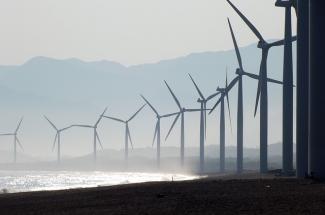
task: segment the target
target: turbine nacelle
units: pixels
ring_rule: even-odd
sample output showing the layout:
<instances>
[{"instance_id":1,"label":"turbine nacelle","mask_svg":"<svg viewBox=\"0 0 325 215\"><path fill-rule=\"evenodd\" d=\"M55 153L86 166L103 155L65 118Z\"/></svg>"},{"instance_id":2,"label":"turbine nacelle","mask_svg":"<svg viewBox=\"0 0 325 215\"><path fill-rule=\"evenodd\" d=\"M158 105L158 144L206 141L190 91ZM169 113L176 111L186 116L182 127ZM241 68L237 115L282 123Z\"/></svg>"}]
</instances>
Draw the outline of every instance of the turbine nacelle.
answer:
<instances>
[{"instance_id":1,"label":"turbine nacelle","mask_svg":"<svg viewBox=\"0 0 325 215\"><path fill-rule=\"evenodd\" d=\"M293 5L293 0L277 0L275 4L276 7L292 7Z\"/></svg>"},{"instance_id":2,"label":"turbine nacelle","mask_svg":"<svg viewBox=\"0 0 325 215\"><path fill-rule=\"evenodd\" d=\"M224 93L226 89L224 88L217 87L217 90L215 90L221 93Z\"/></svg>"},{"instance_id":3,"label":"turbine nacelle","mask_svg":"<svg viewBox=\"0 0 325 215\"><path fill-rule=\"evenodd\" d=\"M260 40L257 44L257 48L262 49L265 47L265 42L261 41Z\"/></svg>"},{"instance_id":4,"label":"turbine nacelle","mask_svg":"<svg viewBox=\"0 0 325 215\"><path fill-rule=\"evenodd\" d=\"M244 75L245 72L243 70L239 68L237 68L235 73L238 75Z\"/></svg>"},{"instance_id":5,"label":"turbine nacelle","mask_svg":"<svg viewBox=\"0 0 325 215\"><path fill-rule=\"evenodd\" d=\"M199 103L204 103L206 101L200 98L198 98L197 101Z\"/></svg>"}]
</instances>

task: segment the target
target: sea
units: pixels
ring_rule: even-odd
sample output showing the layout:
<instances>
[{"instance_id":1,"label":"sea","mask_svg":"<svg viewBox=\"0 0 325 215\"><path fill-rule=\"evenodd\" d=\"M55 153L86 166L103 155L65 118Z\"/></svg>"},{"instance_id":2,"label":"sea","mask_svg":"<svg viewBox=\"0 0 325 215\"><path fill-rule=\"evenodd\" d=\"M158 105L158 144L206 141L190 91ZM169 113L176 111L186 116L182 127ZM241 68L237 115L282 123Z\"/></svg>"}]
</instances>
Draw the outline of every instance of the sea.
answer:
<instances>
[{"instance_id":1,"label":"sea","mask_svg":"<svg viewBox=\"0 0 325 215\"><path fill-rule=\"evenodd\" d=\"M84 172L80 171L0 171L0 193L11 193L35 191L43 191L58 190L78 188L83 188L103 186L109 186L134 183L161 181L175 181L190 180L198 178L198 176L181 174L161 173L152 173L130 172L115 172L93 171Z\"/></svg>"}]
</instances>

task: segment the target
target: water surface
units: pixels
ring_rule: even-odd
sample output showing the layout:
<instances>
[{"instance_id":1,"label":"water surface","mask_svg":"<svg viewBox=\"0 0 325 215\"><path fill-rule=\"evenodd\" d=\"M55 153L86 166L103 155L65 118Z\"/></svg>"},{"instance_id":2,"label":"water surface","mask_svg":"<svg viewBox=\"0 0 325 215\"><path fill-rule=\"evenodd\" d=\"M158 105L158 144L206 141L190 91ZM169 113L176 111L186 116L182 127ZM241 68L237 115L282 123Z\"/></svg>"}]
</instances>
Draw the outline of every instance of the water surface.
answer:
<instances>
[{"instance_id":1,"label":"water surface","mask_svg":"<svg viewBox=\"0 0 325 215\"><path fill-rule=\"evenodd\" d=\"M12 192L39 191L44 190L56 190L76 188L81 188L101 186L107 186L123 184L136 183L154 181L168 181L175 180L173 181L189 180L197 178L198 176L177 174L159 173L150 173L128 172L109 172L95 171L91 172L69 171L0 171L0 193L5 191Z\"/></svg>"}]
</instances>

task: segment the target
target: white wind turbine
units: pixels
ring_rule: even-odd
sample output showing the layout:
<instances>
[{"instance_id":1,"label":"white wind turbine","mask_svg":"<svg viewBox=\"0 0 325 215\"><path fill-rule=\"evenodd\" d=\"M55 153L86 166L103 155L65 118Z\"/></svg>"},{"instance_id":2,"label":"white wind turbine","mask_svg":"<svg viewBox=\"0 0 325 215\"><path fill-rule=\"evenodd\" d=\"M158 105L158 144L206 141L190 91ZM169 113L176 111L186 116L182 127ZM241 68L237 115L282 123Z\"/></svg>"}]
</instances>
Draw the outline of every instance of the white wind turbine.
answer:
<instances>
[{"instance_id":1,"label":"white wind turbine","mask_svg":"<svg viewBox=\"0 0 325 215\"><path fill-rule=\"evenodd\" d=\"M153 146L156 140L157 148L157 167L160 168L160 157L161 139L161 128L160 126L162 117L163 118L165 118L177 115L178 113L179 112L169 114L161 115L158 112L148 100L142 95L141 96L143 99L145 101L155 114L157 119L154 133L153 142L152 144Z\"/></svg>"},{"instance_id":2,"label":"white wind turbine","mask_svg":"<svg viewBox=\"0 0 325 215\"><path fill-rule=\"evenodd\" d=\"M52 148L52 152L54 149L57 141L57 162L60 163L61 161L61 132L66 130L72 127L73 126L68 126L61 129L59 129L55 126L53 122L51 122L44 114L44 117L56 131L56 133L54 141Z\"/></svg>"},{"instance_id":3,"label":"white wind turbine","mask_svg":"<svg viewBox=\"0 0 325 215\"><path fill-rule=\"evenodd\" d=\"M179 109L179 112L175 113L177 114L167 134L165 138L165 142L166 141L174 127L177 122L179 118L181 118L181 122L180 125L181 129L180 134L180 159L181 167L184 167L184 163L185 145L185 113L188 112L197 112L202 110L200 109L190 109L183 107L176 96L171 88L165 80L164 82L167 87L175 102Z\"/></svg>"},{"instance_id":4,"label":"white wind turbine","mask_svg":"<svg viewBox=\"0 0 325 215\"><path fill-rule=\"evenodd\" d=\"M22 146L20 141L19 140L17 136L17 134L21 125L23 118L24 117L22 117L19 122L17 127L14 132L15 133L8 133L0 134L0 136L13 136L14 138L14 163L16 163L17 157L17 143L21 149L24 150Z\"/></svg>"},{"instance_id":5,"label":"white wind turbine","mask_svg":"<svg viewBox=\"0 0 325 215\"><path fill-rule=\"evenodd\" d=\"M97 139L99 143L102 149L103 149L103 147L98 135L97 128L97 127L104 115L107 110L107 107L106 107L94 125L90 125L78 124L71 125L71 127L80 127L93 129L94 133L93 140L93 151L94 159L95 163L97 159Z\"/></svg>"},{"instance_id":6,"label":"white wind turbine","mask_svg":"<svg viewBox=\"0 0 325 215\"><path fill-rule=\"evenodd\" d=\"M137 114L147 105L145 104L141 106L131 117L126 120L121 119L109 116L105 116L105 115L102 117L106 118L125 124L125 159L126 165L128 162L128 157L129 141L130 141L131 146L133 149L133 144L130 132L129 126L129 122L133 119L134 119Z\"/></svg>"}]
</instances>

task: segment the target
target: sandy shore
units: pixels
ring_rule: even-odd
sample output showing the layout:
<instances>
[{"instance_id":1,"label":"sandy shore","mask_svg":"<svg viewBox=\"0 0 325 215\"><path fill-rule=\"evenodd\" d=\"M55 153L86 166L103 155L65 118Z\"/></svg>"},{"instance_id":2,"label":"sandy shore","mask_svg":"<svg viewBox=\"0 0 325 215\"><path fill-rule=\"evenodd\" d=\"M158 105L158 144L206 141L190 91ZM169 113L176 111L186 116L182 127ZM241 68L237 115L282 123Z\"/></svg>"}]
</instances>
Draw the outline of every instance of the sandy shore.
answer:
<instances>
[{"instance_id":1,"label":"sandy shore","mask_svg":"<svg viewBox=\"0 0 325 215\"><path fill-rule=\"evenodd\" d=\"M265 177L262 179L252 179L249 175L242 178L232 179L223 176L223 180L212 178L180 182L156 182L137 184L122 185L118 186L43 192L17 193L0 195L0 215L7 214L282 214L325 214L325 184L317 183L309 180L281 179L275 179L271 177Z\"/></svg>"}]
</instances>

